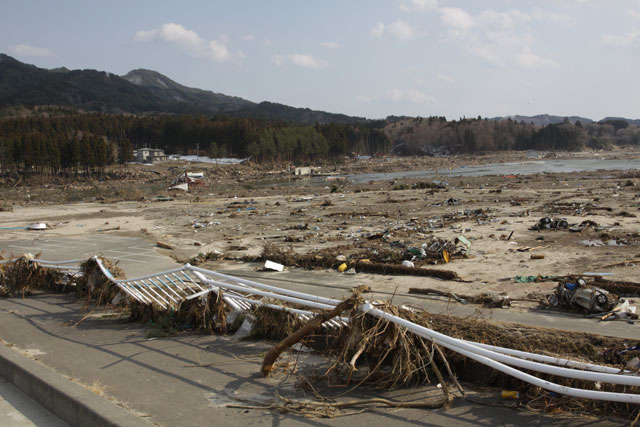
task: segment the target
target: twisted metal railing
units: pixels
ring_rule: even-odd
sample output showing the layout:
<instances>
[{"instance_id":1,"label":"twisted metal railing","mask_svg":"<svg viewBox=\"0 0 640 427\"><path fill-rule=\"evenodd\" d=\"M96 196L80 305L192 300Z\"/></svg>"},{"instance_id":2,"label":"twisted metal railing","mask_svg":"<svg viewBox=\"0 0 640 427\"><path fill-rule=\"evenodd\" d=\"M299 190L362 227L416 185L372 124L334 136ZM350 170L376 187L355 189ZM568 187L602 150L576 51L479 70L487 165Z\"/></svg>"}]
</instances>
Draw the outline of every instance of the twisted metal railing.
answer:
<instances>
[{"instance_id":1,"label":"twisted metal railing","mask_svg":"<svg viewBox=\"0 0 640 427\"><path fill-rule=\"evenodd\" d=\"M205 296L210 293L222 294L222 298L234 311L247 312L258 305L289 312L304 320L309 320L315 315L314 311L288 307L285 302L312 309L330 310L336 307L340 300L294 291L193 266L189 264L170 270L130 279L116 279L97 256L94 260L104 275L131 298L143 304L155 305L161 309L178 308L181 302ZM420 336L487 366L528 383L556 393L574 397L636 404L640 404L640 394L590 390L564 386L544 380L516 368L567 378L636 387L640 387L640 377L636 373L611 367L548 356L469 341L448 336L384 311L382 306L376 306L370 302L365 302L356 308L362 312L392 322ZM85 260L51 261L33 259L29 261L45 268L51 268L78 274L80 267L71 265ZM322 324L328 328L338 328L348 325L349 318L337 317ZM0 263L5 264L15 260L7 260Z\"/></svg>"}]
</instances>

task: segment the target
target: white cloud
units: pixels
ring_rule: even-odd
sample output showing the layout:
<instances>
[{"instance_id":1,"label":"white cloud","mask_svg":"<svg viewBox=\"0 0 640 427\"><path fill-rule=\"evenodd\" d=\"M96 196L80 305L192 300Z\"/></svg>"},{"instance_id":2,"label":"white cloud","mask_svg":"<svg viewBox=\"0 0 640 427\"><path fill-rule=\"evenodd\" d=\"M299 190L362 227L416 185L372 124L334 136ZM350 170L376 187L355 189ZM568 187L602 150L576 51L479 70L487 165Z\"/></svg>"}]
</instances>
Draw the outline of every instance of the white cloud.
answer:
<instances>
[{"instance_id":1,"label":"white cloud","mask_svg":"<svg viewBox=\"0 0 640 427\"><path fill-rule=\"evenodd\" d=\"M416 31L407 21L401 20L400 19L388 25L388 32L399 40L401 41L414 39L417 36Z\"/></svg>"},{"instance_id":2,"label":"white cloud","mask_svg":"<svg viewBox=\"0 0 640 427\"><path fill-rule=\"evenodd\" d=\"M454 32L454 35L460 35L467 32L474 25L473 20L470 14L464 10L459 8L440 8L440 19L444 25L450 28L450 31Z\"/></svg>"},{"instance_id":3,"label":"white cloud","mask_svg":"<svg viewBox=\"0 0 640 427\"><path fill-rule=\"evenodd\" d=\"M225 45L213 39L208 46L212 56L215 60L219 62L223 62L227 61L231 59L231 55Z\"/></svg>"},{"instance_id":4,"label":"white cloud","mask_svg":"<svg viewBox=\"0 0 640 427\"><path fill-rule=\"evenodd\" d=\"M21 56L34 57L49 57L54 56L54 52L48 48L36 47L24 44L19 44L10 47L9 49L11 53Z\"/></svg>"},{"instance_id":5,"label":"white cloud","mask_svg":"<svg viewBox=\"0 0 640 427\"><path fill-rule=\"evenodd\" d=\"M414 39L420 35L416 29L408 22L399 18L398 20L386 25L380 22L375 25L371 30L372 37L381 38L386 34L395 38L400 41L406 41Z\"/></svg>"},{"instance_id":6,"label":"white cloud","mask_svg":"<svg viewBox=\"0 0 640 427\"><path fill-rule=\"evenodd\" d=\"M536 8L532 13L533 18L547 22L551 22L556 24L567 25L573 25L577 22L575 18L568 14L554 12L554 11L547 9Z\"/></svg>"},{"instance_id":7,"label":"white cloud","mask_svg":"<svg viewBox=\"0 0 640 427\"><path fill-rule=\"evenodd\" d=\"M533 40L525 24L531 20L532 16L517 10L512 10L505 12L498 12L491 10L486 10L478 14L474 15L460 8L441 8L440 13L440 19L443 25L448 29L449 39L455 41L475 55L492 65L501 67L511 65L527 69L540 68L555 68L558 64L551 59L542 57L534 53L532 48Z\"/></svg>"},{"instance_id":8,"label":"white cloud","mask_svg":"<svg viewBox=\"0 0 640 427\"><path fill-rule=\"evenodd\" d=\"M160 33L160 30L156 29L152 29L154 30L141 30L136 32L134 36L134 41L139 42L150 42L156 39Z\"/></svg>"},{"instance_id":9,"label":"white cloud","mask_svg":"<svg viewBox=\"0 0 640 427\"><path fill-rule=\"evenodd\" d=\"M340 47L338 43L337 42L329 41L325 41L327 42L322 42L319 44L323 47L330 49L336 49Z\"/></svg>"},{"instance_id":10,"label":"white cloud","mask_svg":"<svg viewBox=\"0 0 640 427\"><path fill-rule=\"evenodd\" d=\"M452 76L448 75L439 72L437 73L436 74L436 79L440 82L447 85L451 85L455 83L456 82L454 78Z\"/></svg>"},{"instance_id":11,"label":"white cloud","mask_svg":"<svg viewBox=\"0 0 640 427\"><path fill-rule=\"evenodd\" d=\"M413 89L392 89L387 93L387 97L394 102L408 102L418 104L423 104L429 102L436 102L435 98L420 91Z\"/></svg>"},{"instance_id":12,"label":"white cloud","mask_svg":"<svg viewBox=\"0 0 640 427\"><path fill-rule=\"evenodd\" d=\"M272 56L272 61L275 65L280 66L290 64L303 68L316 69L324 67L329 64L324 60L315 58L312 54L305 54L293 53L284 55L280 54Z\"/></svg>"},{"instance_id":13,"label":"white cloud","mask_svg":"<svg viewBox=\"0 0 640 427\"><path fill-rule=\"evenodd\" d=\"M220 40L215 40L207 41L201 38L196 32L186 29L182 25L173 23L168 23L157 29L137 31L134 36L134 41L144 43L159 41L167 42L179 46L189 52L192 56L209 58L219 62L226 62L233 59L240 59L244 58L244 53L240 51L233 54L227 49L228 39L227 35L223 35Z\"/></svg>"},{"instance_id":14,"label":"white cloud","mask_svg":"<svg viewBox=\"0 0 640 427\"><path fill-rule=\"evenodd\" d=\"M381 38L383 35L385 30L385 26L383 23L379 22L370 30L372 36L376 38Z\"/></svg>"},{"instance_id":15,"label":"white cloud","mask_svg":"<svg viewBox=\"0 0 640 427\"><path fill-rule=\"evenodd\" d=\"M432 10L438 8L438 0L406 0L400 2L400 9L405 12L422 12Z\"/></svg>"},{"instance_id":16,"label":"white cloud","mask_svg":"<svg viewBox=\"0 0 640 427\"><path fill-rule=\"evenodd\" d=\"M255 39L255 37L254 36L250 34L245 34L247 35L244 35L242 39L246 41L254 41Z\"/></svg>"},{"instance_id":17,"label":"white cloud","mask_svg":"<svg viewBox=\"0 0 640 427\"><path fill-rule=\"evenodd\" d=\"M634 29L627 34L621 35L613 35L607 34L603 35L602 40L602 44L606 46L621 47L628 47L634 45L640 44L640 30Z\"/></svg>"},{"instance_id":18,"label":"white cloud","mask_svg":"<svg viewBox=\"0 0 640 427\"><path fill-rule=\"evenodd\" d=\"M548 69L555 68L559 65L551 59L546 58L542 58L531 52L530 48L525 48L523 51L516 55L515 60L517 64L523 68L530 69L541 69L543 68Z\"/></svg>"},{"instance_id":19,"label":"white cloud","mask_svg":"<svg viewBox=\"0 0 640 427\"><path fill-rule=\"evenodd\" d=\"M163 25L160 29L145 30L136 32L134 36L134 41L143 42L151 42L159 39L177 43L187 46L197 46L202 44L203 40L193 31L185 29L182 25L173 23L168 23Z\"/></svg>"}]
</instances>

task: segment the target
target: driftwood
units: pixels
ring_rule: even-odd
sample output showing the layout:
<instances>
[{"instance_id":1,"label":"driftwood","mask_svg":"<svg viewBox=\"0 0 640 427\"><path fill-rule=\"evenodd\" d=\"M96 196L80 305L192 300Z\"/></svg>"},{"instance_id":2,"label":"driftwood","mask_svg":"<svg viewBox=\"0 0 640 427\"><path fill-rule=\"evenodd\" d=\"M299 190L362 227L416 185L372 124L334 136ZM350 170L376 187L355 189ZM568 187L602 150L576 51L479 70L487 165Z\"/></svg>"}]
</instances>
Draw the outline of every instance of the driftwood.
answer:
<instances>
[{"instance_id":1,"label":"driftwood","mask_svg":"<svg viewBox=\"0 0 640 427\"><path fill-rule=\"evenodd\" d=\"M159 241L157 241L156 244L158 247L170 250L173 250L174 248L175 247L165 242Z\"/></svg>"},{"instance_id":2,"label":"driftwood","mask_svg":"<svg viewBox=\"0 0 640 427\"><path fill-rule=\"evenodd\" d=\"M390 264L371 262L357 262L356 266L356 270L360 272L384 274L409 275L432 277L438 278L442 280L462 281L455 271L436 269L431 269L416 267L407 267L397 264Z\"/></svg>"},{"instance_id":3,"label":"driftwood","mask_svg":"<svg viewBox=\"0 0 640 427\"><path fill-rule=\"evenodd\" d=\"M273 369L273 365L282 352L299 341L304 337L309 334L323 323L335 317L340 316L343 312L352 308L357 302L357 297L353 296L337 305L334 309L320 313L303 326L271 348L265 356L261 368L261 372L265 377L269 375Z\"/></svg>"}]
</instances>

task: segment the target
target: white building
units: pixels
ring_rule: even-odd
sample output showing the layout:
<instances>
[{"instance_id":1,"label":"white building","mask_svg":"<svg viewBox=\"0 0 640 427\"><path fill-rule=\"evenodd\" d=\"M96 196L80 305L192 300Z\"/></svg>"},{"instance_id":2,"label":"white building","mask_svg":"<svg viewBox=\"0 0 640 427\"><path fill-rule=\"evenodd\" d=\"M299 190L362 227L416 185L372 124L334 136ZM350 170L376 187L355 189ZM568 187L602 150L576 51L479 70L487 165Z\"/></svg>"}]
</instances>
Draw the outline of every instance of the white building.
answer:
<instances>
[{"instance_id":1,"label":"white building","mask_svg":"<svg viewBox=\"0 0 640 427\"><path fill-rule=\"evenodd\" d=\"M159 161L167 161L167 156L162 149L142 148L134 151L134 156L137 162L144 163L153 163Z\"/></svg>"}]
</instances>

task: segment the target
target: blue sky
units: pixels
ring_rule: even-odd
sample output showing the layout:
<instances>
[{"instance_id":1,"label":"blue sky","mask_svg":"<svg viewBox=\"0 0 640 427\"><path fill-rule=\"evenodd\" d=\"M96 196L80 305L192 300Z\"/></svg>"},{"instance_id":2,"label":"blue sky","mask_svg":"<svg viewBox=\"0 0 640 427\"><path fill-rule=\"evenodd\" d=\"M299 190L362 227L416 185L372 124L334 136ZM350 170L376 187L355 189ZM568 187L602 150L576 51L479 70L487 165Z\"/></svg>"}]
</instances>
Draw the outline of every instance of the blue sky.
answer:
<instances>
[{"instance_id":1,"label":"blue sky","mask_svg":"<svg viewBox=\"0 0 640 427\"><path fill-rule=\"evenodd\" d=\"M579 115L598 120L606 116L640 117L640 0L467 0L378 0L184 1L5 0L0 15L0 52L43 68L99 69L121 75L137 67L155 70L182 84L241 97L257 102L264 100L376 119L393 115L462 117L549 114L564 116Z\"/></svg>"}]
</instances>

